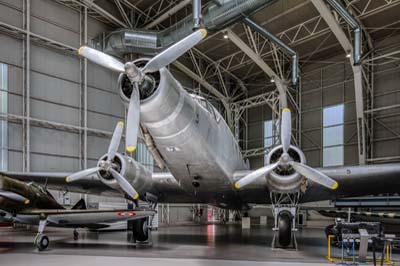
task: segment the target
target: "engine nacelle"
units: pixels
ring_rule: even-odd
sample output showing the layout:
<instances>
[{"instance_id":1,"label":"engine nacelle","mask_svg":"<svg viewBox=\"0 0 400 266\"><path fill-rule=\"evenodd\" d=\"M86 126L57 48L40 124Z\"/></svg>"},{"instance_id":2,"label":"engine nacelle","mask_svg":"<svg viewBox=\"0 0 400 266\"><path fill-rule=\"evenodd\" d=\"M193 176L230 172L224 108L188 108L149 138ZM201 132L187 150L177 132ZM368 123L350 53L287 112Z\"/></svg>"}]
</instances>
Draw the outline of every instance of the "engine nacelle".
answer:
<instances>
[{"instance_id":1,"label":"engine nacelle","mask_svg":"<svg viewBox=\"0 0 400 266\"><path fill-rule=\"evenodd\" d=\"M267 179L267 183L271 191L276 190L282 192L291 192L298 191L305 179L291 167L284 169L279 166L272 171L269 175ZM279 145L271 150L267 156L266 163L268 164L272 164L278 161L283 151L282 145ZM288 153L293 160L305 164L306 160L304 154L298 147L291 145Z\"/></svg>"},{"instance_id":2,"label":"engine nacelle","mask_svg":"<svg viewBox=\"0 0 400 266\"><path fill-rule=\"evenodd\" d=\"M144 77L143 81L139 85L140 101L148 98L155 92L159 85L160 81L160 74L158 71L151 73L147 73ZM125 73L121 73L118 79L118 85L119 93L123 103L127 106L129 102L133 88L132 83L128 77ZM144 66L150 59L142 58L134 61L133 62L136 66L140 68Z\"/></svg>"},{"instance_id":3,"label":"engine nacelle","mask_svg":"<svg viewBox=\"0 0 400 266\"><path fill-rule=\"evenodd\" d=\"M130 157L117 153L112 163L116 166L114 169L122 175L137 191L140 195L144 195L151 188L152 182L152 173L145 167ZM110 173L106 171L101 170L97 172L98 176L103 183L114 189L121 191L120 187L117 182L114 178ZM107 160L107 153L99 159L98 165L100 165L103 161Z\"/></svg>"}]
</instances>

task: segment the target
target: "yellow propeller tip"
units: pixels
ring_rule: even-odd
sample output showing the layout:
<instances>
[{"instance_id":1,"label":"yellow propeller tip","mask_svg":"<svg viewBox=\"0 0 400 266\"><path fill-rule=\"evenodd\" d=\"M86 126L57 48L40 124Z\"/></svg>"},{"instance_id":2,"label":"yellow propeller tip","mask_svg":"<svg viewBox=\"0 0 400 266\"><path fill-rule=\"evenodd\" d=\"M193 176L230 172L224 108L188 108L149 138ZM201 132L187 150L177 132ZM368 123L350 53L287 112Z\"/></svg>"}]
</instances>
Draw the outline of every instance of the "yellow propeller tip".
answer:
<instances>
[{"instance_id":1,"label":"yellow propeller tip","mask_svg":"<svg viewBox=\"0 0 400 266\"><path fill-rule=\"evenodd\" d=\"M139 198L139 194L137 192L133 197L134 200L137 200Z\"/></svg>"},{"instance_id":2,"label":"yellow propeller tip","mask_svg":"<svg viewBox=\"0 0 400 266\"><path fill-rule=\"evenodd\" d=\"M124 126L124 122L122 121L120 121L116 124L119 126Z\"/></svg>"},{"instance_id":3,"label":"yellow propeller tip","mask_svg":"<svg viewBox=\"0 0 400 266\"><path fill-rule=\"evenodd\" d=\"M27 198L24 202L25 204L29 204L30 202L29 198L28 200Z\"/></svg>"},{"instance_id":4,"label":"yellow propeller tip","mask_svg":"<svg viewBox=\"0 0 400 266\"><path fill-rule=\"evenodd\" d=\"M65 177L67 178L65 180L68 184L70 180L69 181L69 177Z\"/></svg>"},{"instance_id":5,"label":"yellow propeller tip","mask_svg":"<svg viewBox=\"0 0 400 266\"><path fill-rule=\"evenodd\" d=\"M234 187L239 190L240 188L240 184L237 182L235 182Z\"/></svg>"},{"instance_id":6,"label":"yellow propeller tip","mask_svg":"<svg viewBox=\"0 0 400 266\"><path fill-rule=\"evenodd\" d=\"M136 146L128 146L126 149L127 152L132 153L136 150Z\"/></svg>"},{"instance_id":7,"label":"yellow propeller tip","mask_svg":"<svg viewBox=\"0 0 400 266\"><path fill-rule=\"evenodd\" d=\"M289 108L285 108L284 107L283 112L290 112L290 109Z\"/></svg>"},{"instance_id":8,"label":"yellow propeller tip","mask_svg":"<svg viewBox=\"0 0 400 266\"><path fill-rule=\"evenodd\" d=\"M339 185L338 186L338 182L335 182L331 187L332 190L336 190L337 189Z\"/></svg>"},{"instance_id":9,"label":"yellow propeller tip","mask_svg":"<svg viewBox=\"0 0 400 266\"><path fill-rule=\"evenodd\" d=\"M207 35L207 30L205 29L201 29L199 30L203 38L205 38Z\"/></svg>"},{"instance_id":10,"label":"yellow propeller tip","mask_svg":"<svg viewBox=\"0 0 400 266\"><path fill-rule=\"evenodd\" d=\"M83 51L85 47L86 46L83 46L78 49L78 54L81 55L82 55Z\"/></svg>"}]
</instances>

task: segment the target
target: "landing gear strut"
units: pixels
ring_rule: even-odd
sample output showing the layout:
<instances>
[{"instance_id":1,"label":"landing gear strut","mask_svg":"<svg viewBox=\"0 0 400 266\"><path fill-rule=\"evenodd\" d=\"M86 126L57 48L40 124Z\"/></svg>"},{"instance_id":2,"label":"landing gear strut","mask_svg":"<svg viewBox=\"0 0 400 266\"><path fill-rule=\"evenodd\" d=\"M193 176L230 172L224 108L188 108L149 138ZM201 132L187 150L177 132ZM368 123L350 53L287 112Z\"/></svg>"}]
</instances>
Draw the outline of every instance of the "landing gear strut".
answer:
<instances>
[{"instance_id":1,"label":"landing gear strut","mask_svg":"<svg viewBox=\"0 0 400 266\"><path fill-rule=\"evenodd\" d=\"M272 249L278 249L280 248L297 250L297 242L295 233L297 232L297 228L295 226L295 218L297 213L298 207L298 200L301 193L285 193L271 192L271 198L273 210L274 221L275 221L273 230L274 234L271 246L272 246Z\"/></svg>"},{"instance_id":2,"label":"landing gear strut","mask_svg":"<svg viewBox=\"0 0 400 266\"><path fill-rule=\"evenodd\" d=\"M43 233L45 228L47 224L47 219L41 219L39 223L38 232L34 240L34 244L38 249L40 251L46 250L48 247L50 242L48 237L44 234Z\"/></svg>"},{"instance_id":3,"label":"landing gear strut","mask_svg":"<svg viewBox=\"0 0 400 266\"><path fill-rule=\"evenodd\" d=\"M128 241L136 244L142 246L152 246L152 223L155 216L151 216L143 218L134 220L128 222L128 229L130 232L128 235ZM149 195L146 194L146 200L148 201L150 209L156 211L157 207L157 202L156 198L151 198L152 196L151 194Z\"/></svg>"}]
</instances>

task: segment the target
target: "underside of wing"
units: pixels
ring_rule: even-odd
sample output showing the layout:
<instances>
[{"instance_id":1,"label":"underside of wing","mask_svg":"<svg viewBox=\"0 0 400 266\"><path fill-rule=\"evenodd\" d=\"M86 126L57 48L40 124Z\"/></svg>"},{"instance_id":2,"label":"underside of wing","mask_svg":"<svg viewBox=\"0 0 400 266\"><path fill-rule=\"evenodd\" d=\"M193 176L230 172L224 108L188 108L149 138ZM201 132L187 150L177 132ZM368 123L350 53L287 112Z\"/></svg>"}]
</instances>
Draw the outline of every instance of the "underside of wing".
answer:
<instances>
[{"instance_id":1,"label":"underside of wing","mask_svg":"<svg viewBox=\"0 0 400 266\"><path fill-rule=\"evenodd\" d=\"M309 184L309 186L302 200L304 202L323 200L329 200L346 197L352 197L374 195L378 195L384 193L396 193L400 192L400 164L382 164L378 165L350 166L327 168L323 168L319 170L339 183L339 188L336 190L329 190L314 183Z\"/></svg>"},{"instance_id":2,"label":"underside of wing","mask_svg":"<svg viewBox=\"0 0 400 266\"><path fill-rule=\"evenodd\" d=\"M396 163L394 164L387 164L356 166L347 166L323 168L316 169L338 183L338 188L334 190L325 187L310 180L307 180L307 188L305 192L301 197L301 202L307 202L338 199L337 198L377 195L384 193L400 193L400 164ZM257 178L254 182L239 191L241 198L248 203L269 203L269 197L268 192L269 188L265 176ZM252 173L252 171L237 171L234 176L234 181L240 180L243 177Z\"/></svg>"}]
</instances>

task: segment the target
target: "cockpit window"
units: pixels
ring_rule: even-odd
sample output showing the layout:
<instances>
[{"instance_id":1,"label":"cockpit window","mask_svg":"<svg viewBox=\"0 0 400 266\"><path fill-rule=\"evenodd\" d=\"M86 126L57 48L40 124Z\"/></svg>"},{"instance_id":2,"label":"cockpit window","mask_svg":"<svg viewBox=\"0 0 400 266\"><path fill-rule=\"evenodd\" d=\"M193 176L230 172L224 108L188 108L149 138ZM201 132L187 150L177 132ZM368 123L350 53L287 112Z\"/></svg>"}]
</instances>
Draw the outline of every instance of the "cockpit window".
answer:
<instances>
[{"instance_id":1,"label":"cockpit window","mask_svg":"<svg viewBox=\"0 0 400 266\"><path fill-rule=\"evenodd\" d=\"M52 198L54 197L48 192L48 191L38 184L33 182L28 183L28 186L30 186L36 189L41 192L41 193L46 194Z\"/></svg>"}]
</instances>

